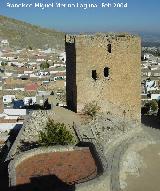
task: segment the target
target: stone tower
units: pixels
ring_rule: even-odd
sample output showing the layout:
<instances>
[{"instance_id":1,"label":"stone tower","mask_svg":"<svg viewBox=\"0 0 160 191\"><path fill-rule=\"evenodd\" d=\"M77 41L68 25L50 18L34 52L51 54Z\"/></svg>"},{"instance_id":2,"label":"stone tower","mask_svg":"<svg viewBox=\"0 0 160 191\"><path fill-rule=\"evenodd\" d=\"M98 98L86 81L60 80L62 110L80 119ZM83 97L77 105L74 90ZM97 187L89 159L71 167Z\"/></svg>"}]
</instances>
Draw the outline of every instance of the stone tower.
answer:
<instances>
[{"instance_id":1,"label":"stone tower","mask_svg":"<svg viewBox=\"0 0 160 191\"><path fill-rule=\"evenodd\" d=\"M67 102L68 108L76 112L80 112L84 108L85 104L92 102L96 102L100 106L103 111L110 112L130 120L135 120L140 122L141 99L140 96L141 72L141 41L140 37L128 34L97 34L95 35L66 35L65 43L66 53L66 84Z\"/></svg>"},{"instance_id":2,"label":"stone tower","mask_svg":"<svg viewBox=\"0 0 160 191\"><path fill-rule=\"evenodd\" d=\"M0 114L3 113L4 109L3 99L4 98L0 97Z\"/></svg>"}]
</instances>

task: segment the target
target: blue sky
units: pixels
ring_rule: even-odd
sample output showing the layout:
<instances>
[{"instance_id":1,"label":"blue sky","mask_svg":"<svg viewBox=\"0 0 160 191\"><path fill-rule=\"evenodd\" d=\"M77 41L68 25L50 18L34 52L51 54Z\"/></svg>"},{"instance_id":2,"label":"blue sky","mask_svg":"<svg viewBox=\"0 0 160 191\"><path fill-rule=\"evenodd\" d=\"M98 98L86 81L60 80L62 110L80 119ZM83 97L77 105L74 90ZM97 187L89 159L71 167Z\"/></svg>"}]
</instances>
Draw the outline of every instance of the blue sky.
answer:
<instances>
[{"instance_id":1,"label":"blue sky","mask_svg":"<svg viewBox=\"0 0 160 191\"><path fill-rule=\"evenodd\" d=\"M122 31L126 31L147 32L160 33L160 0L95 0L83 0L79 1L75 0L0 0L0 14L6 16L14 18L45 27L54 28L60 31L69 32L93 32ZM78 3L97 3L99 6L102 3L111 3L116 2L125 3L129 3L127 8L91 8L85 10L81 8L49 8L42 10L39 8L9 8L6 6L7 2L12 3L48 3Z\"/></svg>"}]
</instances>

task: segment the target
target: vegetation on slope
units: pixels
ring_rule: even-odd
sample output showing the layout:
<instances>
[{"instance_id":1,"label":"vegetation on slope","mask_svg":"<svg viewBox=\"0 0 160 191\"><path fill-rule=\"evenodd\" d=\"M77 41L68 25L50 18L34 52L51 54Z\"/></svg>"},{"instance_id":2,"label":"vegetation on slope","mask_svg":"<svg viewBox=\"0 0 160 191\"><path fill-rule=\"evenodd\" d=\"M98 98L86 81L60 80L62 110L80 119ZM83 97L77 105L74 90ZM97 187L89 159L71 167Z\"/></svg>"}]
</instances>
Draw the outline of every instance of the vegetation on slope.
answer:
<instances>
[{"instance_id":1,"label":"vegetation on slope","mask_svg":"<svg viewBox=\"0 0 160 191\"><path fill-rule=\"evenodd\" d=\"M8 39L12 47L25 48L31 47L34 48L43 48L48 45L48 47L57 48L64 48L64 33L55 31L55 30L43 28L30 24L3 16L0 16L0 39Z\"/></svg>"}]
</instances>

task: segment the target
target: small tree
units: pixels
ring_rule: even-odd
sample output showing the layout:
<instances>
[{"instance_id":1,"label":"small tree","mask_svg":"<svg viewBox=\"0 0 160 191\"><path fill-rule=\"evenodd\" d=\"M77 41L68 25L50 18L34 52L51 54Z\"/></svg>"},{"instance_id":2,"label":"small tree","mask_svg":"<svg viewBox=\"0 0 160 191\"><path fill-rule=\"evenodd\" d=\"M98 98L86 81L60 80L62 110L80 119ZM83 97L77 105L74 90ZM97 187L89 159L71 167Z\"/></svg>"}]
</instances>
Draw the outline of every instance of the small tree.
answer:
<instances>
[{"instance_id":1,"label":"small tree","mask_svg":"<svg viewBox=\"0 0 160 191\"><path fill-rule=\"evenodd\" d=\"M150 109L153 111L157 111L158 109L158 104L156 100L153 100L149 102L150 106Z\"/></svg>"},{"instance_id":2,"label":"small tree","mask_svg":"<svg viewBox=\"0 0 160 191\"><path fill-rule=\"evenodd\" d=\"M43 106L44 109L46 110L50 109L51 105L49 103L48 98L47 98L44 103Z\"/></svg>"},{"instance_id":3,"label":"small tree","mask_svg":"<svg viewBox=\"0 0 160 191\"><path fill-rule=\"evenodd\" d=\"M29 50L33 50L33 49L30 45L28 48Z\"/></svg>"},{"instance_id":4,"label":"small tree","mask_svg":"<svg viewBox=\"0 0 160 191\"><path fill-rule=\"evenodd\" d=\"M7 64L7 62L3 62L2 60L1 65L1 66L5 67Z\"/></svg>"},{"instance_id":5,"label":"small tree","mask_svg":"<svg viewBox=\"0 0 160 191\"><path fill-rule=\"evenodd\" d=\"M95 102L89 102L91 103L87 103L84 107L83 109L83 113L92 117L92 118L95 117L100 110L100 106L97 106L99 105Z\"/></svg>"},{"instance_id":6,"label":"small tree","mask_svg":"<svg viewBox=\"0 0 160 191\"><path fill-rule=\"evenodd\" d=\"M64 123L55 122L54 120L49 119L46 126L45 131L40 131L39 138L39 143L44 146L61 145L66 145L73 144L73 136L69 130L68 131Z\"/></svg>"},{"instance_id":7,"label":"small tree","mask_svg":"<svg viewBox=\"0 0 160 191\"><path fill-rule=\"evenodd\" d=\"M50 65L49 64L47 60L46 62L42 63L41 62L40 68L43 69L48 69Z\"/></svg>"}]
</instances>

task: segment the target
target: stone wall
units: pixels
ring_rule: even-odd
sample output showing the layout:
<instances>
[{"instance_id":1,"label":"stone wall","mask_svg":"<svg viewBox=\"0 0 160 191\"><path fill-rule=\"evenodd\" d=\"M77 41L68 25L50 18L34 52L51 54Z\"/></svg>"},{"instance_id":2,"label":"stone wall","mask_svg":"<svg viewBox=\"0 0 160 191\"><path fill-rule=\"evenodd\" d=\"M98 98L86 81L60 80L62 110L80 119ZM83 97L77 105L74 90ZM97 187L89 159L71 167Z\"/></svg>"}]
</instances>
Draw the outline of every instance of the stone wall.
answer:
<instances>
[{"instance_id":1,"label":"stone wall","mask_svg":"<svg viewBox=\"0 0 160 191\"><path fill-rule=\"evenodd\" d=\"M10 149L8 154L6 158L6 161L12 159L17 153L22 152L20 148L23 146L23 143L27 143L28 146L25 146L27 147L22 149L27 150L28 150L32 148L32 143L35 143L39 138L39 131L43 130L45 127L49 116L54 114L50 111L35 111L31 113L30 113L26 118L24 122L23 126L20 130L16 138L16 139ZM34 148L34 145L33 146Z\"/></svg>"},{"instance_id":2,"label":"stone wall","mask_svg":"<svg viewBox=\"0 0 160 191\"><path fill-rule=\"evenodd\" d=\"M14 158L15 155L20 153L31 149L36 148L40 145L38 145L39 137L39 133L40 131L44 131L45 129L49 118L54 120L57 122L64 123L69 131L73 134L75 144L77 143L77 139L75 135L75 133L72 127L73 123L73 121L79 121L79 119L76 114L70 111L60 107L55 107L54 110L40 110L31 112L26 118L24 122L23 126L20 130L16 138L16 139L11 147L12 148L8 148L9 150L8 156L7 156L6 160L10 160L10 159Z\"/></svg>"},{"instance_id":3,"label":"stone wall","mask_svg":"<svg viewBox=\"0 0 160 191\"><path fill-rule=\"evenodd\" d=\"M42 147L35 149L33 149L29 151L27 151L18 155L10 162L8 167L9 179L9 186L12 187L16 186L16 168L19 164L25 160L30 158L31 157L41 154L45 154L53 152L59 152L76 151L81 150L88 149L88 147L84 147L66 146L56 146L52 147ZM91 151L93 155L93 157L98 154L96 150L92 148ZM101 168L98 171L99 176L102 173ZM94 160L100 164L101 162L102 161L97 161L97 158ZM83 187L85 184L84 182L83 184L79 184ZM77 186L77 190L79 187L81 186ZM91 180L91 184L93 183ZM96 167L99 168L99 166Z\"/></svg>"},{"instance_id":4,"label":"stone wall","mask_svg":"<svg viewBox=\"0 0 160 191\"><path fill-rule=\"evenodd\" d=\"M12 159L11 162L10 161L8 168L9 180L9 184L10 188L12 186L16 186L16 168L23 160L24 162L24 160L37 155L40 154L48 153L53 152L59 152L70 151L74 151L75 148L71 146L61 147L63 146L57 146L55 147L47 147L35 149L30 150L20 154L15 157L13 161Z\"/></svg>"},{"instance_id":5,"label":"stone wall","mask_svg":"<svg viewBox=\"0 0 160 191\"><path fill-rule=\"evenodd\" d=\"M99 34L101 35L88 35L66 36L66 45L67 63L68 67L66 70L66 76L68 80L66 84L67 91L67 103L71 109L77 112L81 111L86 103L93 102L97 102L103 111L109 111L119 115L124 118L140 121L140 110L141 106L140 102L141 66L141 41L139 37L127 34L123 35L114 34L110 35ZM96 79L93 79L94 72L96 72ZM109 74L110 75L105 74L105 67ZM74 81L74 85L70 84Z\"/></svg>"},{"instance_id":6,"label":"stone wall","mask_svg":"<svg viewBox=\"0 0 160 191\"><path fill-rule=\"evenodd\" d=\"M77 110L77 95L76 78L76 56L75 43L66 43L65 45L67 52L66 57L67 61L66 68L67 73L66 84L67 84L66 89L67 104L69 109L75 111Z\"/></svg>"}]
</instances>

